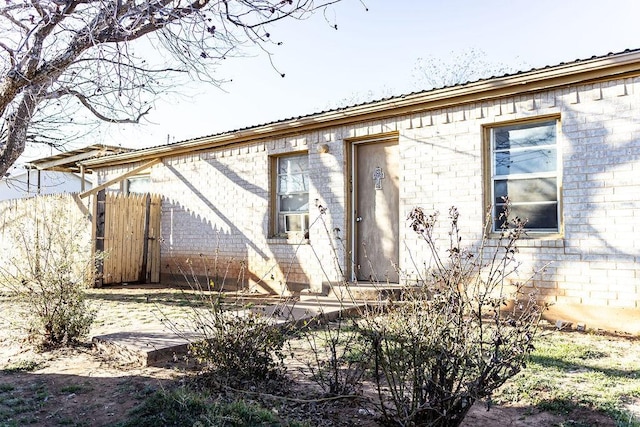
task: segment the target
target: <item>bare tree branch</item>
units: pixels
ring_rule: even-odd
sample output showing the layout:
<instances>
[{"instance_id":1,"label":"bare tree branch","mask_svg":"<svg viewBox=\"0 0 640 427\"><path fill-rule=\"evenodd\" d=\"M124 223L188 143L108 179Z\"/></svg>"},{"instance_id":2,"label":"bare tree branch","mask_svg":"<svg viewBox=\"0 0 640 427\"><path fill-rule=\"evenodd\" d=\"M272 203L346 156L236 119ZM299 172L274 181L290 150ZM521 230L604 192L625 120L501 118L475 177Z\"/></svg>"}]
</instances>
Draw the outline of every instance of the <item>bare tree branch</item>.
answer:
<instances>
[{"instance_id":1,"label":"bare tree branch","mask_svg":"<svg viewBox=\"0 0 640 427\"><path fill-rule=\"evenodd\" d=\"M75 61L76 64L85 63L90 63L94 61L100 60L102 62L120 66L125 66L139 72L148 73L187 73L188 71L184 69L169 67L164 68L154 69L148 67L144 67L138 66L134 64L125 64L107 58L91 57L86 56Z\"/></svg>"},{"instance_id":2,"label":"bare tree branch","mask_svg":"<svg viewBox=\"0 0 640 427\"><path fill-rule=\"evenodd\" d=\"M421 90L444 87L468 82L499 75L502 75L517 71L514 67L499 63L491 62L486 59L486 53L481 50L471 48L457 52L450 52L446 58L440 58L432 56L428 56L417 59L413 74L416 86Z\"/></svg>"},{"instance_id":3,"label":"bare tree branch","mask_svg":"<svg viewBox=\"0 0 640 427\"><path fill-rule=\"evenodd\" d=\"M275 45L267 28L275 22L285 19L304 19L319 9L337 3L339 0L47 0L3 0L0 7L0 127L6 131L0 134L0 177L24 150L27 141L59 146L65 123L75 125L80 114L110 123L137 123L150 112L150 103L160 94L174 87L176 77L186 73L219 86L222 81L213 74L217 61L237 54L244 45L256 45L268 52L266 45ZM144 57L145 48L142 40L150 40L151 35L171 55L170 62L157 66ZM74 134L72 125L66 132Z\"/></svg>"},{"instance_id":4,"label":"bare tree branch","mask_svg":"<svg viewBox=\"0 0 640 427\"><path fill-rule=\"evenodd\" d=\"M67 95L73 96L81 102L83 106L99 119L109 123L139 123L139 120L144 116L152 109L149 107L144 111L139 114L136 118L118 119L108 117L102 114L89 102L88 98L81 93L70 89L62 89L55 92L47 94L47 98L58 98Z\"/></svg>"}]
</instances>

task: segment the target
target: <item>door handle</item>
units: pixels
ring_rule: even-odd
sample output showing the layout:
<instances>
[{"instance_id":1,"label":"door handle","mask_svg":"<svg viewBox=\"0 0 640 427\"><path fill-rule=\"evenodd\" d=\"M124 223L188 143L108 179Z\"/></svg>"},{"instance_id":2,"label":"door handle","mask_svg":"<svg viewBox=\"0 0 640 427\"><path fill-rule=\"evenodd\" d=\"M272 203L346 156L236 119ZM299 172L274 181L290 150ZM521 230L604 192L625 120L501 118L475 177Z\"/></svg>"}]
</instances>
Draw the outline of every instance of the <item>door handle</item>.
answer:
<instances>
[{"instance_id":1,"label":"door handle","mask_svg":"<svg viewBox=\"0 0 640 427\"><path fill-rule=\"evenodd\" d=\"M364 219L360 216L359 216L355 219L356 222L360 222Z\"/></svg>"}]
</instances>

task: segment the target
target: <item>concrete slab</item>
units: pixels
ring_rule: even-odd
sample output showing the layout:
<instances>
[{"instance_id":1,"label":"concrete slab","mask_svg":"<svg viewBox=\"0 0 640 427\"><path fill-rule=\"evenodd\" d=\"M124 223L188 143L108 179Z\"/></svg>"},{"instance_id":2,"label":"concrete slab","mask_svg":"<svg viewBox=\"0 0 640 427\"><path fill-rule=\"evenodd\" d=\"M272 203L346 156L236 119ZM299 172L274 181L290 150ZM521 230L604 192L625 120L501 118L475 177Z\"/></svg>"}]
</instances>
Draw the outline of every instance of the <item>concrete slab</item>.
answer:
<instances>
[{"instance_id":1,"label":"concrete slab","mask_svg":"<svg viewBox=\"0 0 640 427\"><path fill-rule=\"evenodd\" d=\"M170 360L177 356L186 354L189 343L197 338L197 334L193 333L178 334L167 330L147 330L125 331L92 337L92 343L97 349L122 363L140 366L152 366L161 362Z\"/></svg>"},{"instance_id":2,"label":"concrete slab","mask_svg":"<svg viewBox=\"0 0 640 427\"><path fill-rule=\"evenodd\" d=\"M194 332L177 333L157 325L156 329L125 331L95 336L91 339L95 347L106 354L122 363L140 366L153 366L180 356L187 353L189 343L196 341L202 337ZM268 305L251 309L272 318L275 325L300 325L312 322L321 316L327 320L331 320L345 313L356 312L363 307L365 303L339 301L334 297L307 295L298 300ZM237 315L243 315L241 310Z\"/></svg>"},{"instance_id":3,"label":"concrete slab","mask_svg":"<svg viewBox=\"0 0 640 427\"><path fill-rule=\"evenodd\" d=\"M362 311L365 306L384 305L388 298L399 299L408 288L400 285L386 284L359 283L333 286L328 295L308 294L301 293L299 298L286 300L249 309L272 318L275 325L304 325L319 319L330 321L343 314L356 314ZM194 332L171 331L166 326L157 325L145 330L125 331L95 336L92 340L96 347L122 363L133 364L140 366L150 366L164 362L187 353L189 343L203 338ZM247 311L240 310L237 314L242 315Z\"/></svg>"}]
</instances>

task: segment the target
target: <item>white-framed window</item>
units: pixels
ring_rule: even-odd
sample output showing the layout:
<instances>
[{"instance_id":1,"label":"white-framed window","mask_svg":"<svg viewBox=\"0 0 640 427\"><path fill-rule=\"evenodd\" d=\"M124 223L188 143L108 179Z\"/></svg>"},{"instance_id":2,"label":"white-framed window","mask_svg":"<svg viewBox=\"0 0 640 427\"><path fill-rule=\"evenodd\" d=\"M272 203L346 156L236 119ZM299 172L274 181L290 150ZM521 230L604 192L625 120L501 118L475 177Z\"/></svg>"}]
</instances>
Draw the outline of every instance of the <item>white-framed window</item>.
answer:
<instances>
[{"instance_id":1,"label":"white-framed window","mask_svg":"<svg viewBox=\"0 0 640 427\"><path fill-rule=\"evenodd\" d=\"M522 123L490 128L491 198L494 207L492 231L499 232L504 222L504 213L507 197L510 204L510 218L518 217L527 221L525 228L530 232L553 233L560 232L561 226L560 203L560 165L558 143L558 134L559 122L555 118L543 121Z\"/></svg>"},{"instance_id":2,"label":"white-framed window","mask_svg":"<svg viewBox=\"0 0 640 427\"><path fill-rule=\"evenodd\" d=\"M134 176L125 180L123 192L126 194L134 194L132 193L140 194L144 194L150 192L150 188L151 182L149 175L140 175L138 176Z\"/></svg>"},{"instance_id":3,"label":"white-framed window","mask_svg":"<svg viewBox=\"0 0 640 427\"><path fill-rule=\"evenodd\" d=\"M308 153L276 157L275 159L276 191L275 209L276 215L275 234L284 236L293 233L307 234L309 226L309 170Z\"/></svg>"}]
</instances>

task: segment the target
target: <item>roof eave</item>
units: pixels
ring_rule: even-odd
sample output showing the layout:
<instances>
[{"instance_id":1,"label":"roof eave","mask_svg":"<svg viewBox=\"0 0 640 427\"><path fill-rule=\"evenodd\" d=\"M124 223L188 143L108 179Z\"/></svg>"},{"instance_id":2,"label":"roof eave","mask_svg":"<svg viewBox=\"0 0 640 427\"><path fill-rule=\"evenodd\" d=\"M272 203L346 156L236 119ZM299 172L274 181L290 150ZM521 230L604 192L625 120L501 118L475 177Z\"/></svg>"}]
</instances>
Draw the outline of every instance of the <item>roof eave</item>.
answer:
<instances>
[{"instance_id":1,"label":"roof eave","mask_svg":"<svg viewBox=\"0 0 640 427\"><path fill-rule=\"evenodd\" d=\"M190 152L204 150L235 143L244 143L276 136L281 137L342 125L356 121L373 120L417 113L498 98L556 88L578 83L586 83L640 74L640 51L634 51L557 66L445 88L402 96L375 102L254 127L232 132L198 138L172 144L87 160L82 163L88 167L104 167L184 154Z\"/></svg>"},{"instance_id":2,"label":"roof eave","mask_svg":"<svg viewBox=\"0 0 640 427\"><path fill-rule=\"evenodd\" d=\"M108 155L110 152L114 154L124 152L129 152L134 150L108 145L96 144L81 148L59 153L49 156L37 159L25 164L25 168L29 169L46 170L51 171L76 173L80 170L79 165L82 161L88 160L93 158Z\"/></svg>"}]
</instances>

